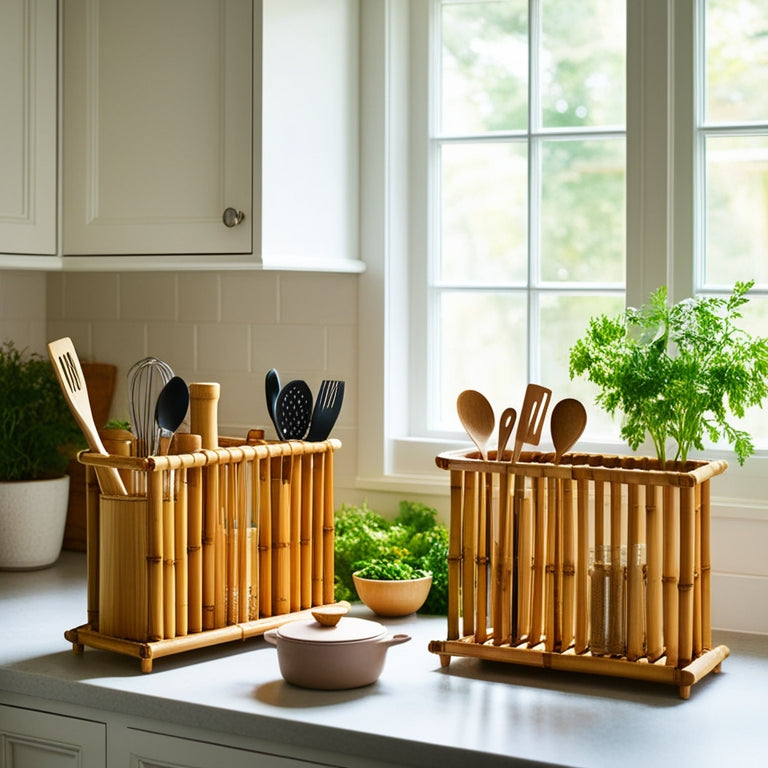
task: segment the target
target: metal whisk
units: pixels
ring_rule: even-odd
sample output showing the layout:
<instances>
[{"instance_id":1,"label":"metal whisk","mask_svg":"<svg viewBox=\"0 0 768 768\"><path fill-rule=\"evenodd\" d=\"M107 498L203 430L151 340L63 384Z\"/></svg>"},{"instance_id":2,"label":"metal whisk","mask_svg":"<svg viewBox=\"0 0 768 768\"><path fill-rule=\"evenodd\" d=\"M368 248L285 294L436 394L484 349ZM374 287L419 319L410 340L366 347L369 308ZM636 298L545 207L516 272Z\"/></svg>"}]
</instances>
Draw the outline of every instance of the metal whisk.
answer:
<instances>
[{"instance_id":1,"label":"metal whisk","mask_svg":"<svg viewBox=\"0 0 768 768\"><path fill-rule=\"evenodd\" d=\"M147 457L156 451L160 435L155 418L155 407L159 393L174 374L169 365L158 358L149 356L135 363L128 372L129 390L129 416L136 441L136 452L138 456Z\"/></svg>"}]
</instances>

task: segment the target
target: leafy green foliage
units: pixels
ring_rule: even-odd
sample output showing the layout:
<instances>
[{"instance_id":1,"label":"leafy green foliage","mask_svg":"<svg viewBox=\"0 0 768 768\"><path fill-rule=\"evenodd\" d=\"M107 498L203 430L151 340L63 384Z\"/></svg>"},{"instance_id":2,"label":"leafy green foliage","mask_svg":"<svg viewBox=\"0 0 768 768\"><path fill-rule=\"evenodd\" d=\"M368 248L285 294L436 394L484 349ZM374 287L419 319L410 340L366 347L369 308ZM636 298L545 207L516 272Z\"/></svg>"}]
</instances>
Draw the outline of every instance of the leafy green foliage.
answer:
<instances>
[{"instance_id":1,"label":"leafy green foliage","mask_svg":"<svg viewBox=\"0 0 768 768\"><path fill-rule=\"evenodd\" d=\"M406 562L401 561L377 560L370 561L370 562L362 568L356 571L356 575L365 579L396 581L423 578L429 575L427 571L415 568Z\"/></svg>"},{"instance_id":2,"label":"leafy green foliage","mask_svg":"<svg viewBox=\"0 0 768 768\"><path fill-rule=\"evenodd\" d=\"M427 600L420 610L421 613L438 615L447 613L447 575L448 531L445 525L437 521L436 510L422 504L404 501L400 505L398 515L391 521L368 507L365 502L358 507L344 505L335 514L335 599L358 601L351 573L371 566L371 572L389 573L385 578L414 578L403 574L431 572L433 577L432 585ZM382 578L381 576L368 576L368 578Z\"/></svg>"},{"instance_id":3,"label":"leafy green foliage","mask_svg":"<svg viewBox=\"0 0 768 768\"><path fill-rule=\"evenodd\" d=\"M650 435L660 462L665 462L668 440L676 446L675 460L685 461L691 448L702 449L704 436L715 442L723 436L732 447L740 464L755 451L750 435L728 421L729 414L742 419L748 407L760 405L768 390L768 338L753 338L735 324L741 316L740 309L748 300L746 294L754 283L750 282L737 282L730 298L698 297L669 306L666 287L659 288L640 309L628 308L616 318L601 316L591 318L586 334L570 349L570 375L583 375L601 389L595 401L612 416L619 410L625 415L620 434L634 450Z\"/></svg>"},{"instance_id":4,"label":"leafy green foliage","mask_svg":"<svg viewBox=\"0 0 768 768\"><path fill-rule=\"evenodd\" d=\"M28 480L64 473L70 456L78 449L85 447L84 438L69 409L50 361L37 354L18 350L12 342L8 341L0 345L0 480Z\"/></svg>"}]
</instances>

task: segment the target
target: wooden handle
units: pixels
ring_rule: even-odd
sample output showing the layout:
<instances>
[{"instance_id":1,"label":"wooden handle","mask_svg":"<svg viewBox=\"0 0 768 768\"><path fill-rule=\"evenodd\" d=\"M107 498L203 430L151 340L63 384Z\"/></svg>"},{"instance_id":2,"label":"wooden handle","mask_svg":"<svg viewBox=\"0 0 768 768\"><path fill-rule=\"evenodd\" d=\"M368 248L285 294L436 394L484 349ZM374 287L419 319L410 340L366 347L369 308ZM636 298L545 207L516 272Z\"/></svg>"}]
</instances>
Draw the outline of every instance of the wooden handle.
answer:
<instances>
[{"instance_id":1,"label":"wooden handle","mask_svg":"<svg viewBox=\"0 0 768 768\"><path fill-rule=\"evenodd\" d=\"M214 449L218 447L218 402L220 394L220 385L216 383L191 383L189 387L190 399L190 432L201 435L201 444L203 449Z\"/></svg>"}]
</instances>

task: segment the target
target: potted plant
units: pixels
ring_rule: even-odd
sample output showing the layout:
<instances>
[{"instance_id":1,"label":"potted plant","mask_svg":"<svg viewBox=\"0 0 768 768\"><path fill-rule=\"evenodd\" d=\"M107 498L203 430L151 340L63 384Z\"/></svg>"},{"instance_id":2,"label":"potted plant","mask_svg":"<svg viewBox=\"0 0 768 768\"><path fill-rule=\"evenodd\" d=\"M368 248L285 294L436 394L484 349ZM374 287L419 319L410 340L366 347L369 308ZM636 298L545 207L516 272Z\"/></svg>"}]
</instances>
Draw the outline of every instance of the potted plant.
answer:
<instances>
[{"instance_id":1,"label":"potted plant","mask_svg":"<svg viewBox=\"0 0 768 768\"><path fill-rule=\"evenodd\" d=\"M702 296L669 305L665 286L658 289L641 308L628 308L617 317L598 316L591 319L586 334L570 349L570 374L584 376L600 388L595 402L613 416L618 410L625 416L619 433L634 451L650 436L661 466L667 461L669 443L674 446L673 460L685 462L691 449L702 449L705 437L714 442L724 437L732 447L740 464L754 452L751 436L728 420L730 416L744 417L747 408L760 405L768 392L768 339L752 337L737 325L748 292L754 283L750 282L736 282L732 295L728 299Z\"/></svg>"},{"instance_id":2,"label":"potted plant","mask_svg":"<svg viewBox=\"0 0 768 768\"><path fill-rule=\"evenodd\" d=\"M28 569L46 567L56 561L61 549L68 504L69 476L65 473L70 457L80 448L85 447L82 435L71 414L49 360L41 355L17 349L13 342L7 341L0 345L0 569Z\"/></svg>"},{"instance_id":3,"label":"potted plant","mask_svg":"<svg viewBox=\"0 0 768 768\"><path fill-rule=\"evenodd\" d=\"M342 506L335 515L335 596L337 600L361 600L376 613L383 616L406 615L418 610L430 614L445 614L447 610L447 566L448 532L446 526L438 522L436 510L421 504L403 501L396 517L389 519L369 508L365 502L359 507Z\"/></svg>"}]
</instances>

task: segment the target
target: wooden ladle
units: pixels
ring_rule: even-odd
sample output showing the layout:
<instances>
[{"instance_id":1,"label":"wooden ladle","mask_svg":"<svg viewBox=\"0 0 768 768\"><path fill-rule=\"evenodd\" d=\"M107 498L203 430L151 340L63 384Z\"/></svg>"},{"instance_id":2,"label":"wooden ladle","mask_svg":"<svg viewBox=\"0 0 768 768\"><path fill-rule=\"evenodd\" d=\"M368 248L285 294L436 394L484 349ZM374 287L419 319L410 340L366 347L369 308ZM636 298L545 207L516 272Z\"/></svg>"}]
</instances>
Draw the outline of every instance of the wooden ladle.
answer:
<instances>
[{"instance_id":1,"label":"wooden ladle","mask_svg":"<svg viewBox=\"0 0 768 768\"><path fill-rule=\"evenodd\" d=\"M486 397L476 390L465 390L460 393L457 399L457 411L463 427L478 449L483 459L487 461L487 445L494 431L495 419L492 407Z\"/></svg>"},{"instance_id":2,"label":"wooden ladle","mask_svg":"<svg viewBox=\"0 0 768 768\"><path fill-rule=\"evenodd\" d=\"M572 398L566 398L557 402L552 411L550 425L553 443L555 450L554 463L558 464L564 454L572 447L582 434L586 425L587 417L585 408L581 402Z\"/></svg>"}]
</instances>

